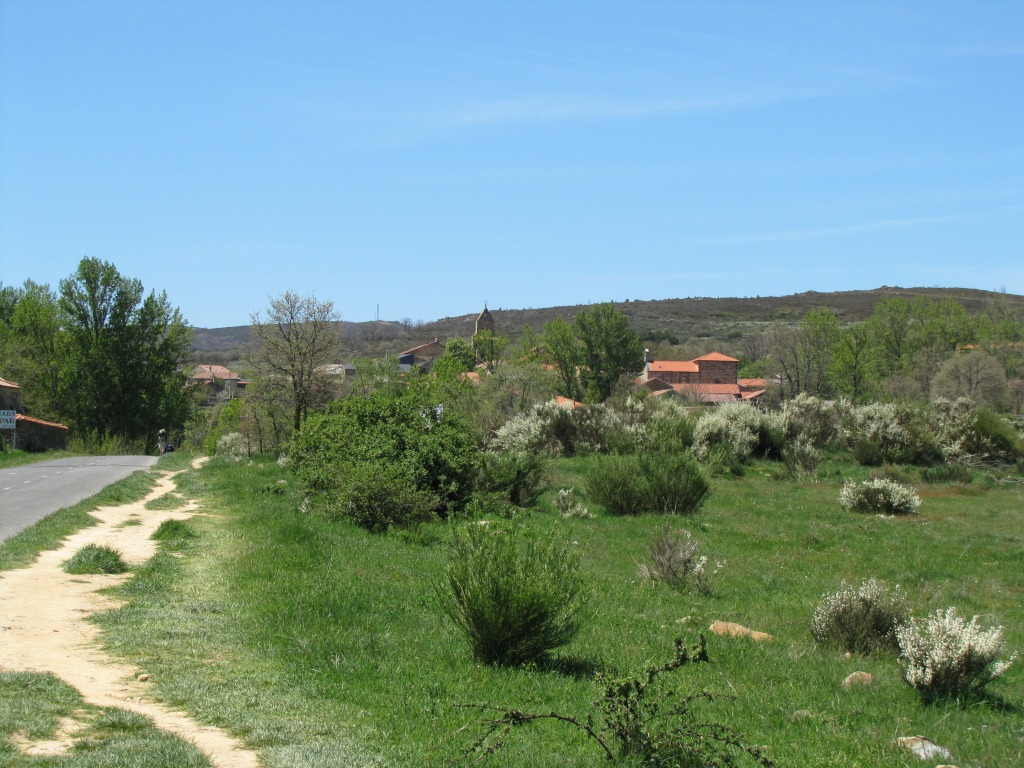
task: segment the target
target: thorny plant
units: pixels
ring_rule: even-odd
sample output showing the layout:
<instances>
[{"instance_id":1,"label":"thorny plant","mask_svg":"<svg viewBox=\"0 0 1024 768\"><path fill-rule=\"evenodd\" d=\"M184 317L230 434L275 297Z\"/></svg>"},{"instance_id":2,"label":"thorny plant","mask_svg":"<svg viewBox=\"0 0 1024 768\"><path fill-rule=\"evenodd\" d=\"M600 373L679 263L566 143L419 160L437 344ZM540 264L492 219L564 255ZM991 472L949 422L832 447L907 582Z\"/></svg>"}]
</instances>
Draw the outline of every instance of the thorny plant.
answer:
<instances>
[{"instance_id":1,"label":"thorny plant","mask_svg":"<svg viewBox=\"0 0 1024 768\"><path fill-rule=\"evenodd\" d=\"M686 766L734 766L738 755L746 754L758 765L773 768L774 764L763 752L763 748L745 744L738 733L722 723L695 722L690 718L693 702L717 698L707 691L680 697L674 688L664 688L659 685L659 677L689 664L709 662L705 638L701 634L699 643L687 649L680 638L675 640L675 656L665 663L648 666L640 676L613 680L599 673L595 679L602 688L601 696L593 703L592 712L584 719L559 713L527 713L520 710L486 705L461 705L465 707L500 713L495 717L485 717L476 723L484 732L466 748L455 765L475 765L499 750L515 728L540 720L552 720L570 725L583 732L600 750L608 761L629 757L642 759L641 765L653 768L682 768Z\"/></svg>"}]
</instances>

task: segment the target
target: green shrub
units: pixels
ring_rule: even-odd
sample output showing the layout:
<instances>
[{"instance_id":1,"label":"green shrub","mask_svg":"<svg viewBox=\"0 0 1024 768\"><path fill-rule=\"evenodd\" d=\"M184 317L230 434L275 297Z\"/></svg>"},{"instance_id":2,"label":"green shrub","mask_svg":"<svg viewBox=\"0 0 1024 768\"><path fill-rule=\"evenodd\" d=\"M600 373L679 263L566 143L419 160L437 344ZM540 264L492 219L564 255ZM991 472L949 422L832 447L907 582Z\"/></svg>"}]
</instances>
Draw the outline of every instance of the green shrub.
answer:
<instances>
[{"instance_id":1,"label":"green shrub","mask_svg":"<svg viewBox=\"0 0 1024 768\"><path fill-rule=\"evenodd\" d=\"M554 649L569 642L578 631L580 612L587 600L579 570L579 553L551 538L539 539L517 535L515 531L496 529L489 525L471 524L452 538L452 560L448 565L445 583L438 588L439 603L443 611L468 638L474 658L489 664L515 665L542 660Z\"/></svg>"},{"instance_id":2,"label":"green shrub","mask_svg":"<svg viewBox=\"0 0 1024 768\"><path fill-rule=\"evenodd\" d=\"M977 453L985 458L1010 462L1014 462L1021 453L1021 441L1012 424L987 408L978 408L976 412L973 427L973 435L974 441L970 449Z\"/></svg>"},{"instance_id":3,"label":"green shrub","mask_svg":"<svg viewBox=\"0 0 1024 768\"><path fill-rule=\"evenodd\" d=\"M679 453L690 449L693 444L696 419L680 407L660 406L652 415L646 426L645 444L650 451L659 452Z\"/></svg>"},{"instance_id":4,"label":"green shrub","mask_svg":"<svg viewBox=\"0 0 1024 768\"><path fill-rule=\"evenodd\" d=\"M100 545L89 544L81 548L68 560L61 566L66 573L77 575L106 574L116 574L128 572L128 566L123 560L120 552L112 548Z\"/></svg>"},{"instance_id":5,"label":"green shrub","mask_svg":"<svg viewBox=\"0 0 1024 768\"><path fill-rule=\"evenodd\" d=\"M898 585L890 589L883 583L873 578L864 581L857 590L844 582L836 593L825 593L814 613L812 621L812 634L817 642L836 645L849 652L862 653L885 650L896 651L898 647L896 629L910 618L910 610L904 595Z\"/></svg>"},{"instance_id":6,"label":"green shrub","mask_svg":"<svg viewBox=\"0 0 1024 768\"><path fill-rule=\"evenodd\" d=\"M432 401L428 391L417 384L401 389L382 389L365 396L353 395L331 404L326 413L310 415L292 444L289 467L294 471L304 494L312 501L312 508L326 510L334 515L354 513L377 530L384 530L392 519L419 518L419 505L430 495L434 514L443 517L460 512L470 496L476 471L477 445L471 429ZM369 486L374 470L387 466L386 491L378 494ZM396 496L412 492L413 501L405 505ZM383 528L370 519L379 515Z\"/></svg>"},{"instance_id":7,"label":"green shrub","mask_svg":"<svg viewBox=\"0 0 1024 768\"><path fill-rule=\"evenodd\" d=\"M812 479L816 477L818 467L821 460L821 453L810 440L802 437L796 437L782 450L782 459L785 465L787 472L791 477Z\"/></svg>"},{"instance_id":8,"label":"green shrub","mask_svg":"<svg viewBox=\"0 0 1024 768\"><path fill-rule=\"evenodd\" d=\"M940 483L951 483L968 484L972 482L973 478L973 473L970 468L962 464L942 464L935 466L922 469L921 474L922 480L927 483L933 484Z\"/></svg>"},{"instance_id":9,"label":"green shrub","mask_svg":"<svg viewBox=\"0 0 1024 768\"><path fill-rule=\"evenodd\" d=\"M465 506L464 512L467 517L478 520L505 519L513 519L519 516L524 510L510 501L506 492L502 491L496 492L476 491Z\"/></svg>"},{"instance_id":10,"label":"green shrub","mask_svg":"<svg viewBox=\"0 0 1024 768\"><path fill-rule=\"evenodd\" d=\"M477 492L496 493L504 493L507 501L522 507L533 506L544 490L543 474L546 464L545 458L537 453L514 451L507 451L502 453L485 452L480 455L476 479L473 487Z\"/></svg>"},{"instance_id":11,"label":"green shrub","mask_svg":"<svg viewBox=\"0 0 1024 768\"><path fill-rule=\"evenodd\" d=\"M904 666L903 677L926 701L950 697L961 698L977 695L987 685L1006 671L1016 658L1001 659L1006 649L1002 639L1002 626L983 630L978 626L976 615L968 622L958 616L954 607L945 611L939 610L921 622L911 620L899 628L896 633Z\"/></svg>"},{"instance_id":12,"label":"green shrub","mask_svg":"<svg viewBox=\"0 0 1024 768\"><path fill-rule=\"evenodd\" d=\"M366 461L348 468L346 484L331 509L331 517L343 516L371 532L385 532L393 527L403 528L434 519L437 501L429 491L418 489L411 473L402 465Z\"/></svg>"},{"instance_id":13,"label":"green shrub","mask_svg":"<svg viewBox=\"0 0 1024 768\"><path fill-rule=\"evenodd\" d=\"M644 513L658 513L684 515L697 511L710 493L710 483L697 462L687 454L642 453L637 455L605 457L596 466L587 483L587 495L611 513L621 515L636 515Z\"/></svg>"},{"instance_id":14,"label":"green shrub","mask_svg":"<svg viewBox=\"0 0 1024 768\"><path fill-rule=\"evenodd\" d=\"M883 455L880 443L876 440L865 437L861 437L853 446L853 455L858 464L862 466L880 466L883 462Z\"/></svg>"}]
</instances>

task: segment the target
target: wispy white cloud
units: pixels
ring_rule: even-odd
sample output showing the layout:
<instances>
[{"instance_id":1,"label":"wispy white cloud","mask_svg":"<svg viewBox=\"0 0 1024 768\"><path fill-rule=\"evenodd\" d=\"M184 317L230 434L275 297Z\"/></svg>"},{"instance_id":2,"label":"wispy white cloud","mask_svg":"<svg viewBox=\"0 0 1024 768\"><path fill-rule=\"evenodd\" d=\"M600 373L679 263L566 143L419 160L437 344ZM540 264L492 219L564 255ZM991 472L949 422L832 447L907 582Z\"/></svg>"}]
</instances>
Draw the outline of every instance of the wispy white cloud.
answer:
<instances>
[{"instance_id":1,"label":"wispy white cloud","mask_svg":"<svg viewBox=\"0 0 1024 768\"><path fill-rule=\"evenodd\" d=\"M745 93L728 96L688 99L602 99L571 97L548 97L514 100L498 100L472 103L423 117L424 121L448 127L468 127L514 123L538 123L569 120L623 119L657 117L662 115L711 113L811 99L824 95L823 91L809 89L796 91L769 91L758 93Z\"/></svg>"},{"instance_id":2,"label":"wispy white cloud","mask_svg":"<svg viewBox=\"0 0 1024 768\"><path fill-rule=\"evenodd\" d=\"M749 244L808 241L853 236L878 232L975 219L993 213L1024 209L1024 205L1002 206L991 209L932 216L881 219L842 226L774 231L769 231L702 238L700 242L708 244Z\"/></svg>"}]
</instances>

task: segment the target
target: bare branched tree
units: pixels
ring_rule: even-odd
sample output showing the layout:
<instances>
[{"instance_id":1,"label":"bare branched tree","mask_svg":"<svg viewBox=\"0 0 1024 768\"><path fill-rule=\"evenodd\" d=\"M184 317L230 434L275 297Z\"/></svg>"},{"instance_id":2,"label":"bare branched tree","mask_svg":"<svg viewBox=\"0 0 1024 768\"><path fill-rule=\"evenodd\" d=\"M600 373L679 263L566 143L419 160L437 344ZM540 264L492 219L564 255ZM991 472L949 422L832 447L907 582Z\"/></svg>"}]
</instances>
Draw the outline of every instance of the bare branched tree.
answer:
<instances>
[{"instance_id":1,"label":"bare branched tree","mask_svg":"<svg viewBox=\"0 0 1024 768\"><path fill-rule=\"evenodd\" d=\"M264 320L258 311L251 317L251 335L253 346L249 353L249 361L265 376L281 377L290 384L293 401L294 430L298 431L316 397L317 392L324 388L320 367L328 363L337 362L341 351L341 318L330 301L318 302L313 295L306 297L287 291L278 298L271 300Z\"/></svg>"}]
</instances>

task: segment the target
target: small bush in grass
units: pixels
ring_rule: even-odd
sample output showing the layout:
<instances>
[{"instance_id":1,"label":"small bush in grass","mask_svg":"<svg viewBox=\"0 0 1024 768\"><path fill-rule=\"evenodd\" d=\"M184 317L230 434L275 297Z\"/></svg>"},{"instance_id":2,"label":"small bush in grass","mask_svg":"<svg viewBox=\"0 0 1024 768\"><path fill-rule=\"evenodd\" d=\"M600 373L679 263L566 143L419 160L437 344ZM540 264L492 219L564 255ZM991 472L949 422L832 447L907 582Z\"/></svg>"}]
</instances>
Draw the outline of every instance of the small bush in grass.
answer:
<instances>
[{"instance_id":1,"label":"small bush in grass","mask_svg":"<svg viewBox=\"0 0 1024 768\"><path fill-rule=\"evenodd\" d=\"M485 492L477 491L471 496L464 509L465 516L472 519L487 520L500 518L509 520L514 519L526 511L512 503L505 492Z\"/></svg>"},{"instance_id":2,"label":"small bush in grass","mask_svg":"<svg viewBox=\"0 0 1024 768\"><path fill-rule=\"evenodd\" d=\"M150 538L154 540L161 541L178 540L195 538L196 534L190 526L182 520L169 519L163 521L151 535Z\"/></svg>"},{"instance_id":3,"label":"small bush in grass","mask_svg":"<svg viewBox=\"0 0 1024 768\"><path fill-rule=\"evenodd\" d=\"M921 502L920 498L908 487L886 479L879 478L861 482L849 481L842 487L840 494L840 503L848 511L894 515L906 515L915 513Z\"/></svg>"},{"instance_id":4,"label":"small bush in grass","mask_svg":"<svg viewBox=\"0 0 1024 768\"><path fill-rule=\"evenodd\" d=\"M660 454L643 453L631 456L607 457L601 460L588 480L587 490L589 498L604 506L611 514L638 515L646 512L684 515L696 512L705 501L710 491L710 484L699 464L687 454Z\"/></svg>"},{"instance_id":5,"label":"small bush in grass","mask_svg":"<svg viewBox=\"0 0 1024 768\"><path fill-rule=\"evenodd\" d=\"M68 560L62 565L63 571L75 575L102 574L116 574L128 572L128 568L119 551L105 546L90 544L81 548Z\"/></svg>"},{"instance_id":6,"label":"small bush in grass","mask_svg":"<svg viewBox=\"0 0 1024 768\"><path fill-rule=\"evenodd\" d=\"M216 444L216 454L219 456L226 456L231 458L240 459L248 453L244 438L242 434L237 432L231 432L220 437Z\"/></svg>"},{"instance_id":7,"label":"small bush in grass","mask_svg":"<svg viewBox=\"0 0 1024 768\"><path fill-rule=\"evenodd\" d=\"M402 465L371 462L362 462L349 468L346 485L339 494L335 513L347 517L360 526L372 532L385 532L393 527L404 527L436 519L434 511L438 500L428 491L418 489L411 473Z\"/></svg>"},{"instance_id":8,"label":"small bush in grass","mask_svg":"<svg viewBox=\"0 0 1024 768\"><path fill-rule=\"evenodd\" d=\"M546 462L542 455L525 451L505 451L497 453L487 452L480 454L476 480L474 486L475 492L502 492L510 503L524 507L533 505L537 500L544 489L543 474Z\"/></svg>"},{"instance_id":9,"label":"small bush in grass","mask_svg":"<svg viewBox=\"0 0 1024 768\"><path fill-rule=\"evenodd\" d=\"M801 437L796 438L782 450L782 458L788 473L791 477L811 479L816 478L817 470L821 460L821 454L811 441Z\"/></svg>"},{"instance_id":10,"label":"small bush in grass","mask_svg":"<svg viewBox=\"0 0 1024 768\"><path fill-rule=\"evenodd\" d=\"M674 531L666 524L652 542L650 550L650 562L639 565L638 574L641 578L664 583L676 589L683 589L692 577L696 590L702 594L710 594L713 590L713 580L724 564L716 561L713 571L708 566L708 557L700 555L699 548L688 531Z\"/></svg>"},{"instance_id":11,"label":"small bush in grass","mask_svg":"<svg viewBox=\"0 0 1024 768\"><path fill-rule=\"evenodd\" d=\"M1015 658L1001 659L1006 649L1001 637L1003 627L994 627L984 630L979 627L976 615L968 623L951 607L944 611L938 610L921 622L912 619L896 631L903 664L903 677L926 701L950 697L963 698L975 695L1009 668Z\"/></svg>"},{"instance_id":12,"label":"small bush in grass","mask_svg":"<svg viewBox=\"0 0 1024 768\"><path fill-rule=\"evenodd\" d=\"M898 651L896 629L910 618L910 611L905 596L898 585L891 588L873 578L865 580L858 589L844 582L837 592L824 594L814 613L812 621L812 634L817 642L837 645L847 651L861 653L889 650Z\"/></svg>"},{"instance_id":13,"label":"small bush in grass","mask_svg":"<svg viewBox=\"0 0 1024 768\"><path fill-rule=\"evenodd\" d=\"M554 649L569 642L578 631L580 612L587 600L580 572L578 553L550 536L542 539L528 537L490 526L474 524L455 534L452 543L452 558L447 569L445 583L437 589L441 609L468 638L475 658L489 664L515 665L542 660Z\"/></svg>"},{"instance_id":14,"label":"small bush in grass","mask_svg":"<svg viewBox=\"0 0 1024 768\"><path fill-rule=\"evenodd\" d=\"M559 490L554 502L556 509L560 512L563 517L570 518L574 517L581 518L590 518L592 515L584 504L578 500L574 488L564 488Z\"/></svg>"}]
</instances>

